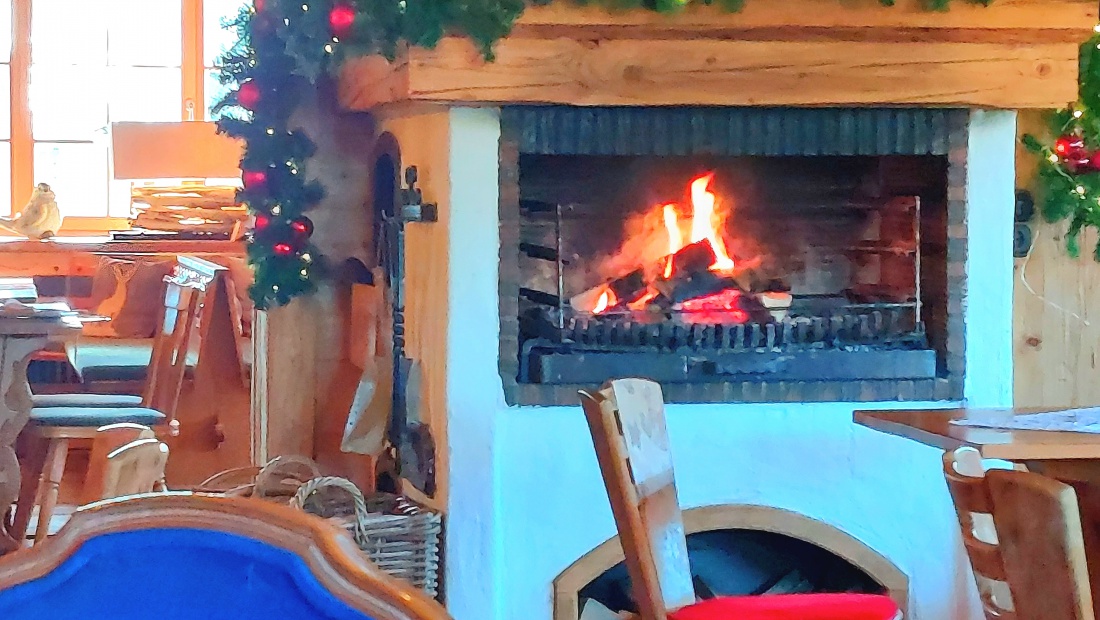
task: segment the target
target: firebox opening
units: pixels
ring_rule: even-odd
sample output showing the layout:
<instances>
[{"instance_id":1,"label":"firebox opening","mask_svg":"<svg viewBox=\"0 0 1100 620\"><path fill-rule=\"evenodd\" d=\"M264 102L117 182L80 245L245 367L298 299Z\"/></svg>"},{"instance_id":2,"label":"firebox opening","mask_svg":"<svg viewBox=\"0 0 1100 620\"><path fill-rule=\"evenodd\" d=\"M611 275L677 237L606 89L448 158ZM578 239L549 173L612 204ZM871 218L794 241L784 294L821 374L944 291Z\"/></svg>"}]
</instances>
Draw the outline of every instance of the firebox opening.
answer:
<instances>
[{"instance_id":1,"label":"firebox opening","mask_svg":"<svg viewBox=\"0 0 1100 620\"><path fill-rule=\"evenodd\" d=\"M781 534L755 530L728 529L702 532L688 535L687 544L697 596L702 598L792 593L887 593L886 588L865 572L842 558L811 543ZM619 563L580 590L580 618L586 618L584 608L593 601L613 612L627 611L637 613L630 592L630 583L624 563Z\"/></svg>"},{"instance_id":2,"label":"firebox opening","mask_svg":"<svg viewBox=\"0 0 1100 620\"><path fill-rule=\"evenodd\" d=\"M946 299L945 265L947 157L933 155L776 157L520 155L520 383L596 384L613 377L638 373L665 383L765 380L780 381L927 380L940 376L944 357L940 301Z\"/></svg>"}]
</instances>

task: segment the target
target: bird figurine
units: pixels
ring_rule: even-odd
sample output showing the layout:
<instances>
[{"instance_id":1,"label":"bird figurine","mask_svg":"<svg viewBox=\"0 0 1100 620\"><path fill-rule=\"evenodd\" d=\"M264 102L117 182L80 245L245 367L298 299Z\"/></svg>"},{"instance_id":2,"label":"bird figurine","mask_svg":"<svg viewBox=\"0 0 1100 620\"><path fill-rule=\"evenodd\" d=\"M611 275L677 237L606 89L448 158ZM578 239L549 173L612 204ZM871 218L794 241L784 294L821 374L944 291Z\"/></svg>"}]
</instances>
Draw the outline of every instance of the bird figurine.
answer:
<instances>
[{"instance_id":1,"label":"bird figurine","mask_svg":"<svg viewBox=\"0 0 1100 620\"><path fill-rule=\"evenodd\" d=\"M55 200L55 195L47 183L38 183L29 201L22 211L12 218L0 217L0 226L7 229L33 239L47 239L54 236L59 230L63 219Z\"/></svg>"}]
</instances>

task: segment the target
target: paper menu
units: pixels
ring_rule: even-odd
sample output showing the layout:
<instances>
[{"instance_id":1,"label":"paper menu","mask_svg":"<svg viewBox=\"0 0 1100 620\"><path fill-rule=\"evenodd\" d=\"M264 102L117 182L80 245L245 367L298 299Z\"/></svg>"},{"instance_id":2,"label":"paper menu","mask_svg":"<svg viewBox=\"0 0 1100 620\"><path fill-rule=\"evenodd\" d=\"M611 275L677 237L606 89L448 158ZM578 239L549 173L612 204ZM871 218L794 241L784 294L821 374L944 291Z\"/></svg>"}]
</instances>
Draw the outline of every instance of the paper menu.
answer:
<instances>
[{"instance_id":1,"label":"paper menu","mask_svg":"<svg viewBox=\"0 0 1100 620\"><path fill-rule=\"evenodd\" d=\"M1053 412L1018 415L1010 417L1000 416L991 416L985 420L980 417L952 420L953 425L1012 430L1055 431L1100 434L1100 407L1092 407Z\"/></svg>"}]
</instances>

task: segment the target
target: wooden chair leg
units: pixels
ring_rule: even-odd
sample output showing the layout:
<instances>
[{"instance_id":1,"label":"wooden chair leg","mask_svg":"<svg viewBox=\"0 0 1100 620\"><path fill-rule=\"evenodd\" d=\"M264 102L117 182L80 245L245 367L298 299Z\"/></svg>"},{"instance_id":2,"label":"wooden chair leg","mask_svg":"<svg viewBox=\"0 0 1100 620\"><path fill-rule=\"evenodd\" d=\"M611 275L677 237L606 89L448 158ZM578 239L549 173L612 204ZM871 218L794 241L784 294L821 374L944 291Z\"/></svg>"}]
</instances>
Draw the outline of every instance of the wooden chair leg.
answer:
<instances>
[{"instance_id":1,"label":"wooden chair leg","mask_svg":"<svg viewBox=\"0 0 1100 620\"><path fill-rule=\"evenodd\" d=\"M11 536L22 543L26 536L33 510L39 496L46 459L47 441L39 437L23 434L19 440L25 448L24 456L21 460L21 484L14 517L10 531Z\"/></svg>"},{"instance_id":2,"label":"wooden chair leg","mask_svg":"<svg viewBox=\"0 0 1100 620\"><path fill-rule=\"evenodd\" d=\"M63 475L66 462L69 443L67 439L54 438L49 440L45 466L46 477L43 483L43 492L41 497L40 508L35 535L35 544L45 540L48 534L51 519L58 500L60 485Z\"/></svg>"}]
</instances>

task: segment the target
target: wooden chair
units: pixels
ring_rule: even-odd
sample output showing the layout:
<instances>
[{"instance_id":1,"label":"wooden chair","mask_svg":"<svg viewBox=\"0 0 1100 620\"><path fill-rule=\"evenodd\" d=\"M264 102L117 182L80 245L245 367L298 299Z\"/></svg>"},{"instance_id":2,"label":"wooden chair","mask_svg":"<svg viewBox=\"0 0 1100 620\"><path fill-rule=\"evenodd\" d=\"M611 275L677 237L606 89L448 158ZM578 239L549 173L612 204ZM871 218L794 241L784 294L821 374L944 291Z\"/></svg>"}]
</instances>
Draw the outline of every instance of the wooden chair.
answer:
<instances>
[{"instance_id":1,"label":"wooden chair","mask_svg":"<svg viewBox=\"0 0 1100 620\"><path fill-rule=\"evenodd\" d=\"M623 547L634 598L641 620L771 620L788 618L802 620L890 620L901 617L897 605L887 596L848 594L810 594L715 598L697 603L693 585L682 518L677 498L669 440L665 424L663 397L659 384L642 379L621 379L610 382L594 394L580 392L581 399Z\"/></svg>"},{"instance_id":2,"label":"wooden chair","mask_svg":"<svg viewBox=\"0 0 1100 620\"><path fill-rule=\"evenodd\" d=\"M155 339L148 381L140 406L34 407L31 412L30 421L21 436L26 456L22 464L22 483L12 528L13 535L25 535L34 505L39 505L38 525L35 535L36 543L45 538L57 501L71 440L94 439L97 428L120 423L130 423L159 429L161 437L178 435L177 410L187 364L187 356L205 294L204 283L189 279L169 278L167 282L163 320Z\"/></svg>"},{"instance_id":3,"label":"wooden chair","mask_svg":"<svg viewBox=\"0 0 1100 620\"><path fill-rule=\"evenodd\" d=\"M1010 470L984 470L979 453L972 448L965 447L943 454L944 472L960 523L963 541L974 572L985 616L989 620L1093 620L1094 614L1078 504L1075 491L1068 485L1031 472Z\"/></svg>"},{"instance_id":4,"label":"wooden chair","mask_svg":"<svg viewBox=\"0 0 1100 620\"><path fill-rule=\"evenodd\" d=\"M124 496L167 490L164 478L164 473L168 455L168 447L158 439L152 429L134 424L115 424L98 429L92 446L87 474L83 488L83 504Z\"/></svg>"},{"instance_id":5,"label":"wooden chair","mask_svg":"<svg viewBox=\"0 0 1100 620\"><path fill-rule=\"evenodd\" d=\"M286 507L252 500L170 493L134 497L98 503L78 510L57 535L43 544L0 557L0 618L15 620L109 618L113 620L224 618L266 620L270 618L324 618L334 620L448 620L446 610L417 590L380 572L356 547L349 535L320 519ZM160 586L150 586L151 575Z\"/></svg>"}]
</instances>

